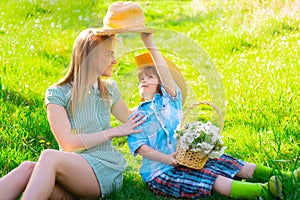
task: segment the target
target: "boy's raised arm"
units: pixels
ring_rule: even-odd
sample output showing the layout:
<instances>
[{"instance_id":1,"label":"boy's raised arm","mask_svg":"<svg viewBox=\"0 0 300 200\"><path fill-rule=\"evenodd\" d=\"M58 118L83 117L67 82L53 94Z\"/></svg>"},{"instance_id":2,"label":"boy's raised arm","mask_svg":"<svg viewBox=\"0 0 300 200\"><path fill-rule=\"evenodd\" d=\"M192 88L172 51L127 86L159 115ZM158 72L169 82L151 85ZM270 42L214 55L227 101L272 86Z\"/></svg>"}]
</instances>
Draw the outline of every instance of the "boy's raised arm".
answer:
<instances>
[{"instance_id":1,"label":"boy's raised arm","mask_svg":"<svg viewBox=\"0 0 300 200\"><path fill-rule=\"evenodd\" d=\"M146 47L149 51L151 55L155 65L157 71L160 77L161 82L162 86L166 89L167 93L171 95L172 96L176 96L176 89L175 84L165 60L157 48L155 43L153 39L152 38L152 34L150 33L141 33L141 38Z\"/></svg>"}]
</instances>

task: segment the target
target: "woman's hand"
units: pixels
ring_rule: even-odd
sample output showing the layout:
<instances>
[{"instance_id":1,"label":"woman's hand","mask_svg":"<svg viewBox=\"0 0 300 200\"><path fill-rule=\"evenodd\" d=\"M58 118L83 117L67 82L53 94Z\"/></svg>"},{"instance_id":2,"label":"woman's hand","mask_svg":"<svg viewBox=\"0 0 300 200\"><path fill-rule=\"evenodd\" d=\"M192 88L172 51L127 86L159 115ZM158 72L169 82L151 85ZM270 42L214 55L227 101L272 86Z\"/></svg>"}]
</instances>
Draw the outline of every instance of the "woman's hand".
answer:
<instances>
[{"instance_id":1,"label":"woman's hand","mask_svg":"<svg viewBox=\"0 0 300 200\"><path fill-rule=\"evenodd\" d=\"M137 113L131 117L127 122L117 127L120 131L120 135L119 133L118 137L125 136L135 133L141 132L143 130L135 130L135 128L144 122L144 119L141 119L145 116L144 115L140 115Z\"/></svg>"}]
</instances>

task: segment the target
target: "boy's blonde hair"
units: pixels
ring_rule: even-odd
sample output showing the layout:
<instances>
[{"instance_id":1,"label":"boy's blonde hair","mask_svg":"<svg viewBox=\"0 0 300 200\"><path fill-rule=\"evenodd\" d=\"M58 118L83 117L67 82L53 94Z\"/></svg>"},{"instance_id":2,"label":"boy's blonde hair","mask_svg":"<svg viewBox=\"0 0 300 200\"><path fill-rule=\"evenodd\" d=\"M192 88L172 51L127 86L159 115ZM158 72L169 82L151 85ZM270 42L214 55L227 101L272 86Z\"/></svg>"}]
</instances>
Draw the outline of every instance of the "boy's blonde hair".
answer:
<instances>
[{"instance_id":1,"label":"boy's blonde hair","mask_svg":"<svg viewBox=\"0 0 300 200\"><path fill-rule=\"evenodd\" d=\"M138 77L140 81L142 75L146 75L147 76L153 74L158 78L159 82L160 85L161 81L156 69L155 66L149 66L139 69L138 73Z\"/></svg>"},{"instance_id":2,"label":"boy's blonde hair","mask_svg":"<svg viewBox=\"0 0 300 200\"><path fill-rule=\"evenodd\" d=\"M185 80L177 66L172 62L165 57L163 56L167 64L167 66L169 69L173 79L180 90L182 95L182 105L184 105L187 95L187 89L186 85ZM152 67L154 68L156 75L157 73L154 62L149 52L145 53L144 53L137 56L135 58L136 65L139 71L142 70L144 69L142 68ZM158 78L160 82L162 82L161 81L158 75L157 76Z\"/></svg>"}]
</instances>

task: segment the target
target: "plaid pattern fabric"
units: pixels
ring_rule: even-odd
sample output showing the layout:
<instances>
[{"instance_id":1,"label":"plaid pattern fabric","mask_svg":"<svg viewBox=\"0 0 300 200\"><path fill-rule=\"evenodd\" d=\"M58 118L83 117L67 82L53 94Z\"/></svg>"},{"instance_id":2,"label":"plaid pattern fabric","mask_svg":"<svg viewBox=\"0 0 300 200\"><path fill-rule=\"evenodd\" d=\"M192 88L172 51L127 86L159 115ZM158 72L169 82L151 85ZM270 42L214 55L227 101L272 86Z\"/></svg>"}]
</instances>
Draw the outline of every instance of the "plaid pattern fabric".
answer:
<instances>
[{"instance_id":1,"label":"plaid pattern fabric","mask_svg":"<svg viewBox=\"0 0 300 200\"><path fill-rule=\"evenodd\" d=\"M151 190L158 194L166 196L172 196L178 198L204 198L211 195L212 187L218 175L221 175L230 178L234 178L235 174L239 172L240 170L245 164L243 161L234 158L228 155L224 154L220 158L214 159L209 159L205 165L201 170L192 169L182 166L172 169L154 178L153 180L146 183L147 187Z\"/></svg>"}]
</instances>

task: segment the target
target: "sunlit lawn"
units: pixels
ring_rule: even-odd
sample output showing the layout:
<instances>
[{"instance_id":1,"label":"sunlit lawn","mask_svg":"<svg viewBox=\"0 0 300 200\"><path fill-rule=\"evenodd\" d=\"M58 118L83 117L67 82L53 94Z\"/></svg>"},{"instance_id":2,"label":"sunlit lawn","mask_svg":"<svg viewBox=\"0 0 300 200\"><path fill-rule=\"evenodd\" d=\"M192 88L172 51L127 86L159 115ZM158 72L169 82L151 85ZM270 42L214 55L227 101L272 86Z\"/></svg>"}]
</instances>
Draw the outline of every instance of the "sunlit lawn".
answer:
<instances>
[{"instance_id":1,"label":"sunlit lawn","mask_svg":"<svg viewBox=\"0 0 300 200\"><path fill-rule=\"evenodd\" d=\"M186 106L190 105L194 100L210 100L220 105L225 114L224 141L228 147L227 153L247 161L258 163L284 170L292 170L299 166L300 131L300 66L299 2L295 1L251 1L200 0L196 1L138 1L144 9L147 26L158 28L155 38L159 47L167 47L167 51L162 51L178 64L189 85L189 94ZM25 160L36 160L43 149L58 147L50 130L46 117L44 102L44 91L63 76L68 65L74 40L80 31L88 27L100 27L107 8L111 1L39 1L6 1L0 1L0 51L0 139L1 153L0 171L1 177ZM125 154L128 164L124 179L124 187L106 199L166 199L154 195L145 188L138 174L138 168L141 158L130 155L125 137L113 141L119 150ZM119 55L119 62L115 68L114 79L118 82L124 98L132 108L139 102L136 88L133 53ZM208 55L210 66L215 67L217 74L207 75L201 74L203 67L198 54L191 56L195 49L203 55ZM293 196L289 190L286 199L300 199L299 185L290 185L290 188L298 188L298 196ZM178 37L169 40L161 35L164 31ZM214 91L214 81L209 81L216 75L220 78ZM180 43L178 38L184 38L184 43ZM113 119L113 126L118 125L117 121ZM222 98L216 98L218 90ZM216 195L212 198L222 198Z\"/></svg>"}]
</instances>

